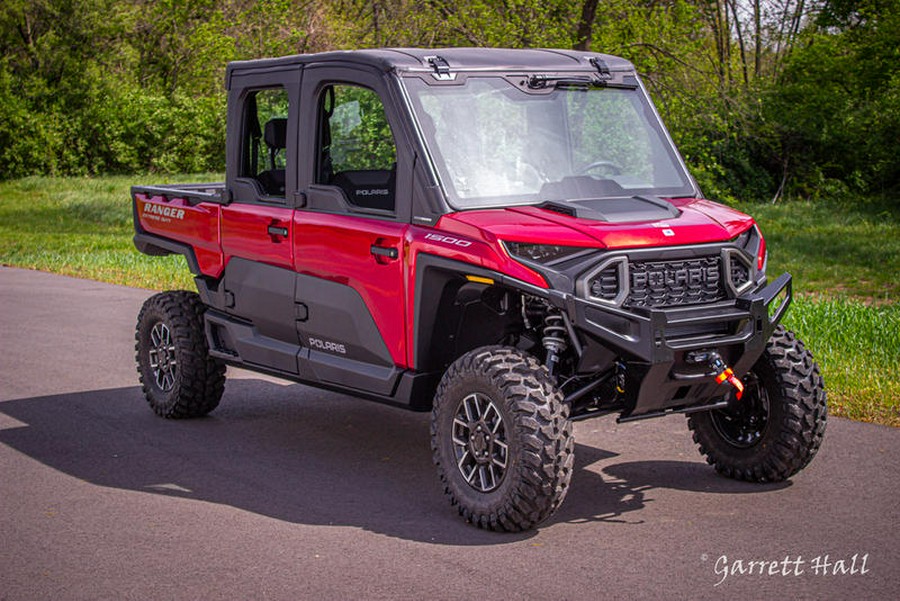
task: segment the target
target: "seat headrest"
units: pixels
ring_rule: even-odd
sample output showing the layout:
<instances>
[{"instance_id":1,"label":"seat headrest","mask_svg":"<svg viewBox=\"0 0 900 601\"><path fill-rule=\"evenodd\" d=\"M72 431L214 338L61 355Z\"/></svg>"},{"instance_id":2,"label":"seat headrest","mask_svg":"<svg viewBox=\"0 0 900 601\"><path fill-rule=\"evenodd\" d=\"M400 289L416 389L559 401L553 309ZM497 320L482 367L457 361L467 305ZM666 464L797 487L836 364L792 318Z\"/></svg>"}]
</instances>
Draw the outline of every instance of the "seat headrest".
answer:
<instances>
[{"instance_id":1,"label":"seat headrest","mask_svg":"<svg viewBox=\"0 0 900 601\"><path fill-rule=\"evenodd\" d=\"M286 147L286 132L287 118L272 118L266 122L264 129L264 140L268 147L275 149L282 149Z\"/></svg>"}]
</instances>

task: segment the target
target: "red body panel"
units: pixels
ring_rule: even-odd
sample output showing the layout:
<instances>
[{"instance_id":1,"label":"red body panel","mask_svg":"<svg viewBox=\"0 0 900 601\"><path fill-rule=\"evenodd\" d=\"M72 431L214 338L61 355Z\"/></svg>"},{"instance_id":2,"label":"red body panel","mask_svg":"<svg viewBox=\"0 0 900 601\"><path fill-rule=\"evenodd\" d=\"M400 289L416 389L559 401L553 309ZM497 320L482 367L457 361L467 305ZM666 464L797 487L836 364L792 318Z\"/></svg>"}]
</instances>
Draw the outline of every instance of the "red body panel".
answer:
<instances>
[{"instance_id":1,"label":"red body panel","mask_svg":"<svg viewBox=\"0 0 900 601\"><path fill-rule=\"evenodd\" d=\"M286 268L293 268L293 257L291 239L291 224L294 211L290 208L234 203L221 209L222 223L221 227L222 245L226 266L231 257L240 257ZM268 230L269 226L284 228L288 235L284 236L270 234Z\"/></svg>"},{"instance_id":2,"label":"red body panel","mask_svg":"<svg viewBox=\"0 0 900 601\"><path fill-rule=\"evenodd\" d=\"M220 234L220 205L212 203L203 203L191 207L184 199L176 198L169 201L159 195L149 198L143 194L138 194L135 198L137 215L141 226L146 232L184 243L193 247L201 271L205 276L218 277L221 273L225 264L221 247Z\"/></svg>"},{"instance_id":3,"label":"red body panel","mask_svg":"<svg viewBox=\"0 0 900 601\"><path fill-rule=\"evenodd\" d=\"M411 263L416 253L423 252L492 270L542 288L546 288L547 284L542 276L520 263L511 259L503 249L499 239L487 229L473 229L459 226L460 222L453 220L451 216L445 216L434 228L412 227L411 232ZM452 232L454 236L448 236L446 232Z\"/></svg>"},{"instance_id":4,"label":"red body panel","mask_svg":"<svg viewBox=\"0 0 900 601\"><path fill-rule=\"evenodd\" d=\"M484 239L496 238L518 242L617 249L692 245L722 241L734 238L753 225L753 218L711 201L692 199L674 199L672 203L683 212L679 217L661 221L612 223L576 218L532 206L456 213L443 217L437 226L441 229Z\"/></svg>"},{"instance_id":5,"label":"red body panel","mask_svg":"<svg viewBox=\"0 0 900 601\"><path fill-rule=\"evenodd\" d=\"M407 331L404 308L408 287L407 275L403 268L406 255L405 234L410 225L381 220L303 211L296 211L294 215L294 268L297 272L336 282L354 288L363 298L394 361L399 367L407 367L409 363L406 352L406 335ZM384 248L396 248L397 259L372 255L372 245Z\"/></svg>"}]
</instances>

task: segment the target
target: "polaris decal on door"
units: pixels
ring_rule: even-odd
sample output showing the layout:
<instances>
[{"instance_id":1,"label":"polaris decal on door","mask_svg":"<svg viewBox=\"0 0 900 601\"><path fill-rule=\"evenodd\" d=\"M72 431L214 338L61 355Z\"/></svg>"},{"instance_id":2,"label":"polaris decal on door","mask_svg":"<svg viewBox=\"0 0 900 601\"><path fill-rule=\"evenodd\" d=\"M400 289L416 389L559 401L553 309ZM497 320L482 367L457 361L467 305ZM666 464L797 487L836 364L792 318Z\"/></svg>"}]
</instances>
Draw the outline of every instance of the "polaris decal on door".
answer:
<instances>
[{"instance_id":1,"label":"polaris decal on door","mask_svg":"<svg viewBox=\"0 0 900 601\"><path fill-rule=\"evenodd\" d=\"M312 348L326 351L341 354L348 354L344 344L329 341L325 341L319 338L309 337L308 340L310 348Z\"/></svg>"}]
</instances>

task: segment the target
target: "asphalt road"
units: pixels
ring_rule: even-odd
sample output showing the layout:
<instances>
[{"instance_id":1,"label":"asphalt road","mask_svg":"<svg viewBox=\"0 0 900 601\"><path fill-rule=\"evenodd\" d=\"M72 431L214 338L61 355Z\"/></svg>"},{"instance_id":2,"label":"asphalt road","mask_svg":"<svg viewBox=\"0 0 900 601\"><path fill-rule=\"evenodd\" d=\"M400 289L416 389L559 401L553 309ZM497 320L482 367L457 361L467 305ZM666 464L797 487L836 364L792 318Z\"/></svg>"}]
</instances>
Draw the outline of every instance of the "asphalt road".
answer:
<instances>
[{"instance_id":1,"label":"asphalt road","mask_svg":"<svg viewBox=\"0 0 900 601\"><path fill-rule=\"evenodd\" d=\"M617 425L612 416L576 424L577 466L569 496L557 515L535 532L515 535L482 532L464 523L442 494L430 459L427 414L416 414L231 369L223 403L206 419L170 422L153 416L140 394L133 364L133 325L141 303L151 292L0 267L0 599L672 599L735 598L895 599L900 597L900 551L896 542L900 520L900 430L831 418L822 449L810 467L786 484L746 485L718 477L695 450L682 417Z\"/></svg>"}]
</instances>

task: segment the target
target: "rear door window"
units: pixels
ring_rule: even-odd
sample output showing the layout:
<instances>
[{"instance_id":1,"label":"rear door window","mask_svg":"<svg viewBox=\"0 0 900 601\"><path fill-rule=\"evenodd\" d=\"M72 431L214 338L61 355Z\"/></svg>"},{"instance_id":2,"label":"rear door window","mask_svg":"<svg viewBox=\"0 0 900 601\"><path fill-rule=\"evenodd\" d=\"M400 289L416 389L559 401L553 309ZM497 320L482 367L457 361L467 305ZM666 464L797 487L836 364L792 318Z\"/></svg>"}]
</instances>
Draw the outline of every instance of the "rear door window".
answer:
<instances>
[{"instance_id":1,"label":"rear door window","mask_svg":"<svg viewBox=\"0 0 900 601\"><path fill-rule=\"evenodd\" d=\"M285 198L285 177L288 160L286 139L289 101L285 88L274 88L250 92L245 100L242 133L242 155L240 177L256 180L261 196L280 198Z\"/></svg>"}]
</instances>

